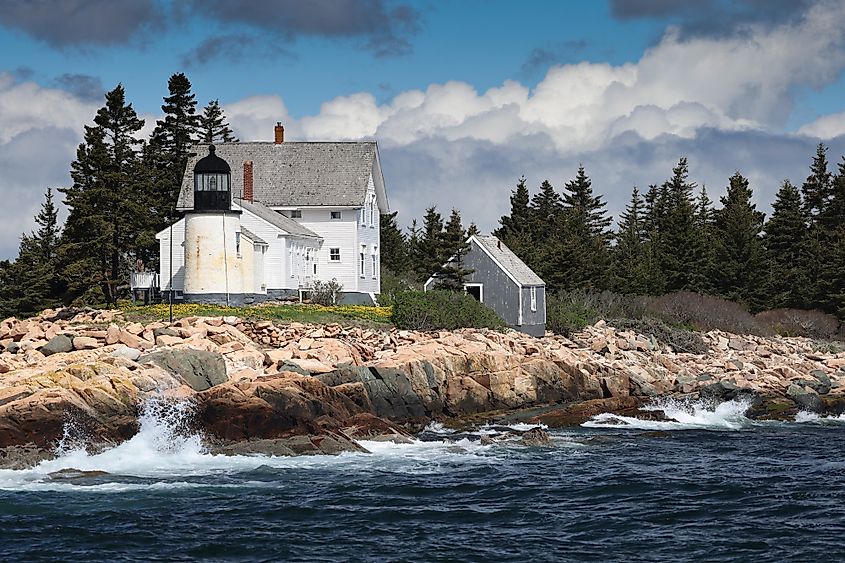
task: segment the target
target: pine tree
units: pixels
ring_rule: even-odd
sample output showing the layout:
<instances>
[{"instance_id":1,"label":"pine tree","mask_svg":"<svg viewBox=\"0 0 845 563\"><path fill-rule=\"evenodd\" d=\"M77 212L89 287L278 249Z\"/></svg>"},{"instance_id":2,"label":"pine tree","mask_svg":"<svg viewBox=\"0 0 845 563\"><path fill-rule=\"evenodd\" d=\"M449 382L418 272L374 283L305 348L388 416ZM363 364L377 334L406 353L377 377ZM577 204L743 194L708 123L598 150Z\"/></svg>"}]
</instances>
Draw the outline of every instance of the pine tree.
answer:
<instances>
[{"instance_id":1,"label":"pine tree","mask_svg":"<svg viewBox=\"0 0 845 563\"><path fill-rule=\"evenodd\" d=\"M820 142L810 168L810 174L802 185L802 191L805 213L808 220L808 227L802 251L802 265L806 273L805 308L824 308L829 311L831 307L829 295L826 290L826 265L831 248L831 237L824 220L825 213L832 195L832 174L828 171L827 148Z\"/></svg>"},{"instance_id":2,"label":"pine tree","mask_svg":"<svg viewBox=\"0 0 845 563\"><path fill-rule=\"evenodd\" d=\"M807 282L802 264L802 252L806 235L806 224L807 218L799 190L791 184L789 180L784 180L773 204L773 212L765 226L763 241L767 253L770 266L766 282L767 308L801 308L807 299L804 293Z\"/></svg>"},{"instance_id":3,"label":"pine tree","mask_svg":"<svg viewBox=\"0 0 845 563\"><path fill-rule=\"evenodd\" d=\"M592 237L600 238L606 241L610 239L611 235L608 230L613 218L606 216L606 202L602 201L602 196L594 196L590 178L586 175L584 166L580 164L575 178L565 184L563 198L563 206L569 213L581 216L580 220L585 222Z\"/></svg>"},{"instance_id":4,"label":"pine tree","mask_svg":"<svg viewBox=\"0 0 845 563\"><path fill-rule=\"evenodd\" d=\"M56 268L56 251L60 229L58 223L57 209L53 203L52 189L48 188L45 194L45 199L35 220L39 227L37 231L28 235L22 235L17 260L11 264L7 262L3 272L0 288L0 309L3 315L32 316L47 308L54 307L60 303L58 298L60 289Z\"/></svg>"},{"instance_id":5,"label":"pine tree","mask_svg":"<svg viewBox=\"0 0 845 563\"><path fill-rule=\"evenodd\" d=\"M480 234L480 231L475 223L476 222L471 222L470 226L467 229L466 234L467 238Z\"/></svg>"},{"instance_id":6,"label":"pine tree","mask_svg":"<svg viewBox=\"0 0 845 563\"><path fill-rule=\"evenodd\" d=\"M145 123L137 115L131 104L127 104L123 87L119 85L106 95L106 104L97 113L94 126L86 126L84 140L78 147L76 160L72 164L72 186L58 189L64 194L69 213L58 250L64 281L68 286L67 301L105 302L112 305L116 302L120 288L126 284L130 267L139 250L139 234L149 222L148 202L145 198L147 188L136 148L141 142L135 137ZM92 293L95 288L100 292Z\"/></svg>"},{"instance_id":7,"label":"pine tree","mask_svg":"<svg viewBox=\"0 0 845 563\"><path fill-rule=\"evenodd\" d=\"M463 291L465 278L473 272L467 269L463 262L463 258L470 247L465 230L463 229L461 216L458 210L453 209L440 237L441 241L439 250L442 261L440 266L431 274L435 279L435 284L438 288L456 291Z\"/></svg>"},{"instance_id":8,"label":"pine tree","mask_svg":"<svg viewBox=\"0 0 845 563\"><path fill-rule=\"evenodd\" d=\"M692 282L699 290L707 293L712 292L716 284L715 280L717 276L716 253L716 245L714 229L715 213L712 201L707 193L706 186L702 185L699 195L695 203L696 214L695 219L695 225L701 244L701 263L697 273L699 277Z\"/></svg>"},{"instance_id":9,"label":"pine tree","mask_svg":"<svg viewBox=\"0 0 845 563\"><path fill-rule=\"evenodd\" d=\"M563 273L556 270L555 262L560 262L562 252L560 236L564 223L563 204L561 196L556 192L550 182L546 180L541 185L539 192L532 197L529 210L530 241L527 252L516 245L521 253L514 252L547 283L547 290L552 291L559 289L558 283L563 277ZM505 244L513 250L509 242L505 240Z\"/></svg>"},{"instance_id":10,"label":"pine tree","mask_svg":"<svg viewBox=\"0 0 845 563\"><path fill-rule=\"evenodd\" d=\"M819 293L821 297L820 301L823 308L828 311L836 314L841 318L845 318L845 156L838 165L838 173L833 177L829 199L826 206L820 213L818 219L818 227L822 232L822 243L826 255L820 266Z\"/></svg>"},{"instance_id":11,"label":"pine tree","mask_svg":"<svg viewBox=\"0 0 845 563\"><path fill-rule=\"evenodd\" d=\"M164 119L158 121L144 152L144 159L150 178L153 196L151 204L152 231L157 231L177 220L176 205L189 155L189 150L197 133L200 118L196 114L196 104L195 96L191 91L191 83L183 73L176 73L171 76L168 82L169 95L164 98L164 104L160 107L165 114Z\"/></svg>"},{"instance_id":12,"label":"pine tree","mask_svg":"<svg viewBox=\"0 0 845 563\"><path fill-rule=\"evenodd\" d=\"M410 268L410 261L407 242L404 235L398 227L396 222L397 212L380 215L380 245L381 265L396 274L401 274L407 272Z\"/></svg>"},{"instance_id":13,"label":"pine tree","mask_svg":"<svg viewBox=\"0 0 845 563\"><path fill-rule=\"evenodd\" d=\"M737 172L730 178L726 195L721 198L722 208L715 213L716 256L719 267L716 288L719 294L729 299L747 304L754 309L760 309L764 304L764 296L762 292L764 277L767 267L766 255L761 237L764 219L764 214L756 210L756 206L751 202L752 191L746 178Z\"/></svg>"},{"instance_id":14,"label":"pine tree","mask_svg":"<svg viewBox=\"0 0 845 563\"><path fill-rule=\"evenodd\" d=\"M532 227L532 210L529 206L530 198L524 176L519 179L517 186L513 191L510 197L510 214L500 218L500 228L495 230L493 234L509 247L514 253L526 262L530 261L530 255L534 249Z\"/></svg>"},{"instance_id":15,"label":"pine tree","mask_svg":"<svg viewBox=\"0 0 845 563\"><path fill-rule=\"evenodd\" d=\"M203 109L203 114L199 117L197 130L199 139L203 142L207 143L224 142L238 142L228 124L223 110L219 103L219 100L215 99L210 101Z\"/></svg>"},{"instance_id":16,"label":"pine tree","mask_svg":"<svg viewBox=\"0 0 845 563\"><path fill-rule=\"evenodd\" d=\"M645 223L645 203L636 186L632 192L631 200L620 217L616 239L616 245L613 249L613 285L615 290L624 294L649 294L652 290L652 270L653 266L649 252Z\"/></svg>"},{"instance_id":17,"label":"pine tree","mask_svg":"<svg viewBox=\"0 0 845 563\"><path fill-rule=\"evenodd\" d=\"M443 222L442 217L434 205L426 209L426 213L423 219L423 224L417 244L416 268L417 276L420 281L425 281L434 273L438 271L440 267L448 256L444 260L442 249L442 240Z\"/></svg>"},{"instance_id":18,"label":"pine tree","mask_svg":"<svg viewBox=\"0 0 845 563\"><path fill-rule=\"evenodd\" d=\"M422 269L422 254L420 244L422 236L421 230L418 226L417 220L413 219L408 230L407 242L409 270L417 277Z\"/></svg>"},{"instance_id":19,"label":"pine tree","mask_svg":"<svg viewBox=\"0 0 845 563\"><path fill-rule=\"evenodd\" d=\"M661 266L665 274L666 284L665 290L670 292L684 290L700 292L707 288L701 286L706 277L704 259L704 248L705 242L696 228L695 207L692 195L695 184L688 181L688 166L686 157L682 157L674 169L672 178L664 183L661 192L665 197L667 206L663 227L658 230L659 240L656 248Z\"/></svg>"}]
</instances>

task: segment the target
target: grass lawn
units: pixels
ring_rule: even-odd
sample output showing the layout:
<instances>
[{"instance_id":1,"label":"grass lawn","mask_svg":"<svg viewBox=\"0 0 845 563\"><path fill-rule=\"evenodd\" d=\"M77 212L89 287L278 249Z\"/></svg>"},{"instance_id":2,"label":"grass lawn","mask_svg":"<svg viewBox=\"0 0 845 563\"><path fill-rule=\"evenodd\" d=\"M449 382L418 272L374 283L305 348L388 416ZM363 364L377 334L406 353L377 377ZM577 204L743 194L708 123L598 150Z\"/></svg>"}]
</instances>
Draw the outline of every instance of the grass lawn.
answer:
<instances>
[{"instance_id":1,"label":"grass lawn","mask_svg":"<svg viewBox=\"0 0 845 563\"><path fill-rule=\"evenodd\" d=\"M173 304L174 319L192 316L235 316L245 319L283 322L297 322L317 324L327 324L336 323L344 325L372 326L382 328L390 327L391 307L354 306L350 305L328 306L309 304L263 305L234 307L194 304ZM133 305L128 302L120 302L117 307L122 310L127 320L144 323L169 319L169 305L165 303L152 305Z\"/></svg>"}]
</instances>

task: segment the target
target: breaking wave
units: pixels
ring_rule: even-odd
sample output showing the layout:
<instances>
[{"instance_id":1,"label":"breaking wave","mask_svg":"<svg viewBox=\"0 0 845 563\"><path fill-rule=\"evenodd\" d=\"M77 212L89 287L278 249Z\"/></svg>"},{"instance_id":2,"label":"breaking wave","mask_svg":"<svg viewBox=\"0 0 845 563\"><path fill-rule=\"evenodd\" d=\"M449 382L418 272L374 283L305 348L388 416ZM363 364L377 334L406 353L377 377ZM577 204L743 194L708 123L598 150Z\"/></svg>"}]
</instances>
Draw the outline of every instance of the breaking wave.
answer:
<instances>
[{"instance_id":1,"label":"breaking wave","mask_svg":"<svg viewBox=\"0 0 845 563\"><path fill-rule=\"evenodd\" d=\"M687 400L665 399L640 408L644 411L662 411L667 420L651 420L606 413L597 415L581 425L590 428L617 428L647 430L708 430L735 431L751 427L756 423L744 415L751 405L750 400L733 400L717 404L701 400Z\"/></svg>"}]
</instances>

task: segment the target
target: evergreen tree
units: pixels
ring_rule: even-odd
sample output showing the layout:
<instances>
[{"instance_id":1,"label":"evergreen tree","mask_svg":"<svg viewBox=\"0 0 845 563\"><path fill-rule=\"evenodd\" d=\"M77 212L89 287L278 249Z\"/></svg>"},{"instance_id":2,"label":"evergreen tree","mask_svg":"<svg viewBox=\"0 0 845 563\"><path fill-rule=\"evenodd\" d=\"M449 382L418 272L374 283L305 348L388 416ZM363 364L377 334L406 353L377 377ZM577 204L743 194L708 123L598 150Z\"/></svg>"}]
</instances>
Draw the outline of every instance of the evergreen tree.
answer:
<instances>
[{"instance_id":1,"label":"evergreen tree","mask_svg":"<svg viewBox=\"0 0 845 563\"><path fill-rule=\"evenodd\" d=\"M765 273L767 269L766 255L761 238L764 216L751 201L752 193L748 180L737 171L730 179L726 195L721 198L722 208L715 213L716 256L718 265L717 291L726 298L747 304L754 309L761 309L765 301L762 291Z\"/></svg>"},{"instance_id":2,"label":"evergreen tree","mask_svg":"<svg viewBox=\"0 0 845 563\"><path fill-rule=\"evenodd\" d=\"M806 301L805 291L807 282L802 262L802 253L806 231L806 216L799 190L788 181L784 180L776 196L771 217L765 225L765 233L763 242L767 252L770 265L766 284L767 304L768 308L801 308Z\"/></svg>"},{"instance_id":3,"label":"evergreen tree","mask_svg":"<svg viewBox=\"0 0 845 563\"><path fill-rule=\"evenodd\" d=\"M238 142L228 124L223 110L219 103L219 100L215 99L210 101L203 109L203 113L198 120L198 137L201 141L206 143L227 142Z\"/></svg>"},{"instance_id":4,"label":"evergreen tree","mask_svg":"<svg viewBox=\"0 0 845 563\"><path fill-rule=\"evenodd\" d=\"M670 292L684 290L702 292L706 289L705 255L704 250L705 241L696 227L695 207L692 195L695 184L688 181L688 167L686 158L682 157L674 169L672 178L663 184L662 190L667 206L663 227L658 229L659 239L656 249L666 280L665 290Z\"/></svg>"},{"instance_id":5,"label":"evergreen tree","mask_svg":"<svg viewBox=\"0 0 845 563\"><path fill-rule=\"evenodd\" d=\"M529 206L530 198L524 176L519 179L517 186L510 196L510 214L500 218L500 228L494 231L493 235L497 237L517 255L527 262L530 260L529 255L533 250L532 221L532 210Z\"/></svg>"},{"instance_id":6,"label":"evergreen tree","mask_svg":"<svg viewBox=\"0 0 845 563\"><path fill-rule=\"evenodd\" d=\"M584 165L579 165L576 177L565 185L565 190L563 196L563 207L571 214L577 216L579 221L583 221L586 225L591 236L608 241L611 236L608 230L613 218L606 216L606 202L602 201L602 196L594 196L590 178L586 175Z\"/></svg>"},{"instance_id":7,"label":"evergreen tree","mask_svg":"<svg viewBox=\"0 0 845 563\"><path fill-rule=\"evenodd\" d=\"M632 192L631 200L620 217L616 239L616 245L613 250L613 285L615 290L624 294L649 294L652 290L653 265L650 256L645 225L645 203L636 186Z\"/></svg>"},{"instance_id":8,"label":"evergreen tree","mask_svg":"<svg viewBox=\"0 0 845 563\"><path fill-rule=\"evenodd\" d=\"M508 246L531 268L547 283L547 288L551 291L555 291L561 287L557 284L563 279L564 273L557 271L555 264L561 262L561 255L564 251L560 235L564 225L563 202L561 197L547 179L541 184L540 191L533 196L529 208L529 223L530 233L527 248L516 243L516 251L507 240L502 241Z\"/></svg>"},{"instance_id":9,"label":"evergreen tree","mask_svg":"<svg viewBox=\"0 0 845 563\"><path fill-rule=\"evenodd\" d=\"M197 133L200 118L196 114L196 104L195 96L191 91L191 83L183 73L176 73L171 76L168 82L169 95L164 98L164 104L160 107L165 114L164 119L158 121L144 152L144 159L152 188L151 215L151 231L158 231L178 219L176 211L176 205L189 156L189 150Z\"/></svg>"},{"instance_id":10,"label":"evergreen tree","mask_svg":"<svg viewBox=\"0 0 845 563\"><path fill-rule=\"evenodd\" d=\"M706 186L702 186L695 204L696 210L695 226L701 241L701 266L698 273L700 277L694 284L709 293L714 289L716 284L715 279L718 275L716 260L716 245L714 229L715 215L712 201L707 193Z\"/></svg>"},{"instance_id":11,"label":"evergreen tree","mask_svg":"<svg viewBox=\"0 0 845 563\"><path fill-rule=\"evenodd\" d=\"M422 254L420 244L422 237L422 233L418 225L417 219L413 219L408 231L407 240L407 244L409 268L417 277L423 268L422 263Z\"/></svg>"},{"instance_id":12,"label":"evergreen tree","mask_svg":"<svg viewBox=\"0 0 845 563\"><path fill-rule=\"evenodd\" d=\"M831 249L831 231L824 220L826 211L832 195L833 179L828 169L827 148L820 142L810 168L810 174L802 185L803 202L808 224L807 233L803 240L802 258L801 262L806 274L805 308L822 308L831 311L830 297L825 288L828 272L825 271Z\"/></svg>"},{"instance_id":13,"label":"evergreen tree","mask_svg":"<svg viewBox=\"0 0 845 563\"><path fill-rule=\"evenodd\" d=\"M45 194L45 199L35 220L39 227L36 232L22 236L17 260L10 265L7 261L2 273L0 289L0 309L3 315L32 316L45 309L57 306L60 288L56 271L56 251L60 231L58 223L57 210L53 202L52 190L48 188Z\"/></svg>"},{"instance_id":14,"label":"evergreen tree","mask_svg":"<svg viewBox=\"0 0 845 563\"><path fill-rule=\"evenodd\" d=\"M453 209L440 237L441 241L439 250L442 261L439 267L431 275L436 279L435 283L438 288L456 291L463 291L465 278L473 272L464 267L463 258L470 247L465 230L463 229L461 216L458 210Z\"/></svg>"},{"instance_id":15,"label":"evergreen tree","mask_svg":"<svg viewBox=\"0 0 845 563\"><path fill-rule=\"evenodd\" d=\"M467 238L471 237L472 236L480 234L480 231L475 223L473 221L467 229L466 234Z\"/></svg>"},{"instance_id":16,"label":"evergreen tree","mask_svg":"<svg viewBox=\"0 0 845 563\"><path fill-rule=\"evenodd\" d=\"M436 210L435 205L426 209L426 213L423 219L423 224L417 244L416 268L417 276L420 281L425 281L433 274L438 271L447 257L443 258L442 243L443 220L441 215Z\"/></svg>"},{"instance_id":17,"label":"evergreen tree","mask_svg":"<svg viewBox=\"0 0 845 563\"><path fill-rule=\"evenodd\" d=\"M819 294L823 298L819 300L823 309L836 314L841 318L845 318L845 156L838 165L838 174L832 179L830 196L824 209L820 212L818 220L818 229L822 231L820 238L826 255L820 266Z\"/></svg>"},{"instance_id":18,"label":"evergreen tree","mask_svg":"<svg viewBox=\"0 0 845 563\"><path fill-rule=\"evenodd\" d=\"M398 227L396 222L397 212L393 212L392 214L380 214L380 245L381 265L396 274L402 274L410 269L410 262L407 242L404 235Z\"/></svg>"},{"instance_id":19,"label":"evergreen tree","mask_svg":"<svg viewBox=\"0 0 845 563\"><path fill-rule=\"evenodd\" d=\"M94 117L95 126L86 126L84 140L78 147L76 160L72 164L72 186L58 189L64 194L69 213L58 250L62 273L68 290L66 301L83 300L93 302L104 300L111 306L116 302L120 288L126 284L130 267L139 250L139 235L148 223L149 217L148 201L143 198L147 188L136 148L141 142L135 137L145 123L137 115L131 104L126 103L125 92L121 84L106 94L106 103ZM100 293L91 293L97 287Z\"/></svg>"}]
</instances>

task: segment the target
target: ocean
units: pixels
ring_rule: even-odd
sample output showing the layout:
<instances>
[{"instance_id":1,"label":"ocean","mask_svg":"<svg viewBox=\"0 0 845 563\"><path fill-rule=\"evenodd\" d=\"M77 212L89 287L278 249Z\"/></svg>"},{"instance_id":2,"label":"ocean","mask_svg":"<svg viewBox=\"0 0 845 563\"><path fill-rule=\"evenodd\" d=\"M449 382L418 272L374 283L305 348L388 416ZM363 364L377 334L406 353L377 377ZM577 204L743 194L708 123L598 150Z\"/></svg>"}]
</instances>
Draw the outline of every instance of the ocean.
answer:
<instances>
[{"instance_id":1,"label":"ocean","mask_svg":"<svg viewBox=\"0 0 845 563\"><path fill-rule=\"evenodd\" d=\"M140 433L129 441L94 456L70 443L63 444L59 457L29 470L0 470L0 561L80 560L85 561L835 561L845 560L845 420L801 413L794 422L754 422L744 417L745 403L729 402L716 406L691 403L662 404L671 421L655 422L602 414L579 428L551 431L552 445L528 448L515 438L483 446L479 438L504 431L495 426L460 435L433 423L411 444L362 442L371 453L305 457L221 456L205 454L201 438L183 431L191 408L164 410L151 406L144 411Z\"/></svg>"}]
</instances>

